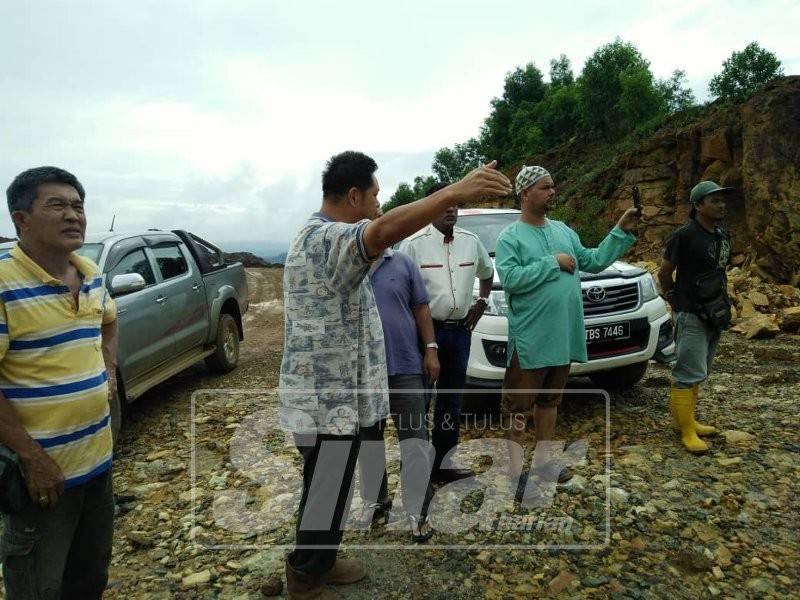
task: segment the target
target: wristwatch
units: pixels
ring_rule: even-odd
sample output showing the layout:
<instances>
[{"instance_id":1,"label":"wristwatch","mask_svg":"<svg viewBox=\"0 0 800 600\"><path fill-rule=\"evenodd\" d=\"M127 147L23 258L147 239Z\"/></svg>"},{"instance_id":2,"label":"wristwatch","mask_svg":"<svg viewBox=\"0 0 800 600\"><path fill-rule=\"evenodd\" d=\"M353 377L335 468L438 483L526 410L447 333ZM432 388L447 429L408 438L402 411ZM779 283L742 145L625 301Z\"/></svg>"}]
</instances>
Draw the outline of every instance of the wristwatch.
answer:
<instances>
[{"instance_id":1,"label":"wristwatch","mask_svg":"<svg viewBox=\"0 0 800 600\"><path fill-rule=\"evenodd\" d=\"M438 343L434 341L435 342L430 342L425 345L427 350L427 348L432 348L437 350L438 352Z\"/></svg>"}]
</instances>

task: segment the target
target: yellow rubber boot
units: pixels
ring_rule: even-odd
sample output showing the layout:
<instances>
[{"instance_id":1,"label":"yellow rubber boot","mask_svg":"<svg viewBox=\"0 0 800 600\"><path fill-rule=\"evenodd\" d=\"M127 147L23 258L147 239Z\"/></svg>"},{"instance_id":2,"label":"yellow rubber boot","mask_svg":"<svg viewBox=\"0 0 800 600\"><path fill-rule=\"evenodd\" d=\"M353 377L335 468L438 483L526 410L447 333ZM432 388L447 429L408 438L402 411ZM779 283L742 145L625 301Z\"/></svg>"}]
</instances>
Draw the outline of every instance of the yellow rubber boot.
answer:
<instances>
[{"instance_id":1,"label":"yellow rubber boot","mask_svg":"<svg viewBox=\"0 0 800 600\"><path fill-rule=\"evenodd\" d=\"M718 431L715 427L699 423L695 420L693 422L695 430L698 436L712 436L717 435ZM692 415L696 413L697 402L699 393L699 383L692 387L693 395Z\"/></svg>"},{"instance_id":2,"label":"yellow rubber boot","mask_svg":"<svg viewBox=\"0 0 800 600\"><path fill-rule=\"evenodd\" d=\"M670 406L673 417L678 424L680 428L682 442L688 451L698 454L708 452L708 445L700 439L695 431L693 413L694 396L692 388L678 388L672 387L670 390Z\"/></svg>"},{"instance_id":3,"label":"yellow rubber boot","mask_svg":"<svg viewBox=\"0 0 800 600\"><path fill-rule=\"evenodd\" d=\"M710 426L698 423L694 418L694 415L696 411L697 401L699 390L699 384L697 384L691 388L693 395L692 413L693 417L693 426L698 436L702 436L705 437L717 435L718 431L715 427ZM673 416L672 425L675 432L680 432L681 428L673 411Z\"/></svg>"}]
</instances>

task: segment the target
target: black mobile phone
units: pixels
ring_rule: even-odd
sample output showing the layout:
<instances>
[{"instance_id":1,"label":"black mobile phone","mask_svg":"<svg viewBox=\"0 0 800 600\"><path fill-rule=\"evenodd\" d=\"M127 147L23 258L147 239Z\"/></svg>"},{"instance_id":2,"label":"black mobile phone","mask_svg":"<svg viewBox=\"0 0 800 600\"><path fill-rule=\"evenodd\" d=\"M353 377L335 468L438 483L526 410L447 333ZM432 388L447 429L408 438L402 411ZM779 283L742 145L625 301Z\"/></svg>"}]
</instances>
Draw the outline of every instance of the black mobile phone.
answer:
<instances>
[{"instance_id":1,"label":"black mobile phone","mask_svg":"<svg viewBox=\"0 0 800 600\"><path fill-rule=\"evenodd\" d=\"M637 210L639 215L641 215L642 209L642 204L639 189L635 184L632 188L633 205Z\"/></svg>"}]
</instances>

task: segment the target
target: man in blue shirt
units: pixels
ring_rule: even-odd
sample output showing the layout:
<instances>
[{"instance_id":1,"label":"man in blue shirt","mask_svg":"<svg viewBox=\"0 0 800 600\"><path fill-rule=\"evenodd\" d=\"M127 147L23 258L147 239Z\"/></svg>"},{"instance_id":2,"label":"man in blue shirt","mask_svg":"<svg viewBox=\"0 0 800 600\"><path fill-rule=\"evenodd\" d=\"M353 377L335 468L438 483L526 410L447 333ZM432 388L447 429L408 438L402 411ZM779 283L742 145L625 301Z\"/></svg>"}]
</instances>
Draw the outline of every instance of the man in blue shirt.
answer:
<instances>
[{"instance_id":1,"label":"man in blue shirt","mask_svg":"<svg viewBox=\"0 0 800 600\"><path fill-rule=\"evenodd\" d=\"M409 517L413 540L419 542L429 539L433 532L425 512L431 495L429 483L432 461L427 432L423 375L430 385L437 380L440 370L428 295L419 269L407 254L388 248L372 267L369 276L383 327L388 375L390 412L400 443L401 461L401 483L403 506ZM374 426L360 429L362 441L379 442L379 452L362 452L359 458L361 477L361 493L364 504L361 520L363 524L370 522L376 513L388 509L391 505L387 487L385 453L383 443L386 421L382 420ZM419 351L422 345L424 354Z\"/></svg>"}]
</instances>

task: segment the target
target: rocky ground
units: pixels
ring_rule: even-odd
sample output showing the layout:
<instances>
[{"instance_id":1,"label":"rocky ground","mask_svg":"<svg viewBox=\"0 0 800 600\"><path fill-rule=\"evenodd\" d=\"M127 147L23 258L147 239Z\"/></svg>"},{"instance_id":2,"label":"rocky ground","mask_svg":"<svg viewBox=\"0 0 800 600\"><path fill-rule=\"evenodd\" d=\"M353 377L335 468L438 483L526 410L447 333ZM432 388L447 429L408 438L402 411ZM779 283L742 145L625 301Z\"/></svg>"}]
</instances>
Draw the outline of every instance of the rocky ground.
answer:
<instances>
[{"instance_id":1,"label":"rocky ground","mask_svg":"<svg viewBox=\"0 0 800 600\"><path fill-rule=\"evenodd\" d=\"M784 333L765 341L727 332L722 340L715 374L701 392L701 418L723 430L706 456L689 457L670 428L665 405L669 371L653 364L641 384L628 392L610 395L610 434L606 441L606 403L601 396L579 391L589 380L574 380L560 412L559 438L588 445L576 455L575 478L556 490L550 506L509 508L488 492L446 488L436 495L442 507L436 522L439 531L427 546L410 546L405 526L392 515L368 532L352 531L345 535L348 553L368 562L371 574L365 582L339 589L345 598L523 598L550 595L592 598L796 598L800 574L799 509L800 443L796 404L800 390L800 337ZM272 424L276 413L273 393L281 354L282 328L279 269L248 270L252 298L240 368L225 377L212 377L200 365L148 393L129 412L115 465L115 489L119 508L108 598L259 598L281 593L283 559L293 537L291 517L297 502L297 454ZM480 472L487 490L504 489L484 446L502 438L497 422L471 418L465 426L464 437L473 441L460 458ZM390 488L398 484L397 446L389 445Z\"/></svg>"}]
</instances>

